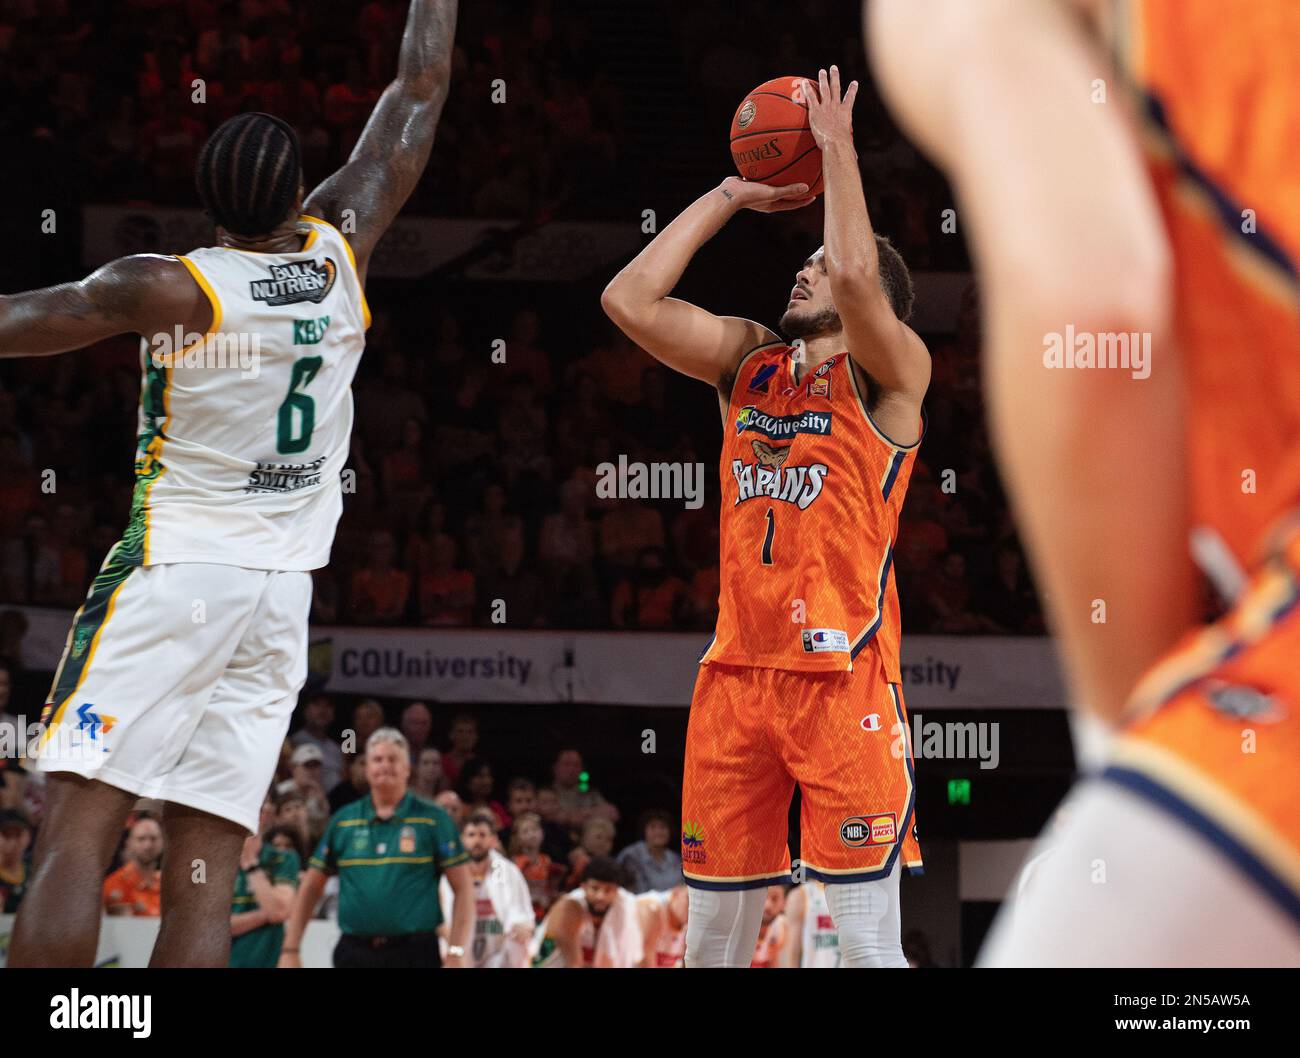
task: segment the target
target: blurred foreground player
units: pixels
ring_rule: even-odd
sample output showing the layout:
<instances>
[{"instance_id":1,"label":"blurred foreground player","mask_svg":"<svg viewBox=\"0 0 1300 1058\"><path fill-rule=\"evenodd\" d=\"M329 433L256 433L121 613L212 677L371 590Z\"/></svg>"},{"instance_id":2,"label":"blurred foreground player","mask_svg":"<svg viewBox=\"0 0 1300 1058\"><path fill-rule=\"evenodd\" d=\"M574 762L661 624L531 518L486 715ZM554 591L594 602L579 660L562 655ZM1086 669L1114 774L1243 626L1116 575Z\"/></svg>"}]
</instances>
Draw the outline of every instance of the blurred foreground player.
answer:
<instances>
[{"instance_id":1,"label":"blurred foreground player","mask_svg":"<svg viewBox=\"0 0 1300 1058\"><path fill-rule=\"evenodd\" d=\"M183 256L138 255L113 261L81 282L0 298L0 355L46 355L74 350L122 333L141 334L143 377L135 490L129 527L107 557L75 619L46 709L37 768L51 773L46 817L37 842L33 880L17 921L9 965L91 965L99 927L98 889L129 809L139 795L164 799L169 850L162 881L162 921L151 964L225 966L230 946L229 908L244 835L253 831L304 676L312 570L326 565L341 504L340 472L347 457L352 416L350 389L369 321L363 290L370 254L422 175L448 88L456 0L412 0L396 76L378 103L347 164L304 199L299 147L291 127L266 114L240 114L217 129L200 156L195 179L199 195L216 226L218 245Z\"/></svg>"},{"instance_id":2,"label":"blurred foreground player","mask_svg":"<svg viewBox=\"0 0 1300 1058\"><path fill-rule=\"evenodd\" d=\"M715 638L703 656L690 713L684 777L682 859L690 892L686 966L749 966L758 940L768 888L790 877L787 817L796 781L802 789L801 862L806 875L824 881L848 966L905 966L898 929L899 869L921 867L914 829L915 785L899 673L900 618L892 561L901 507L923 431L922 401L930 379L930 355L906 322L913 304L910 278L898 251L871 230L853 143L851 118L856 82L842 94L837 68L803 85L814 137L823 154L826 242L803 262L779 326L793 344L759 323L713 313L669 296L693 255L742 207L768 213L807 205L807 185L772 187L732 177L691 205L607 286L601 304L626 335L668 366L716 387L723 424L720 609Z\"/></svg>"},{"instance_id":3,"label":"blurred foreground player","mask_svg":"<svg viewBox=\"0 0 1300 1058\"><path fill-rule=\"evenodd\" d=\"M985 965L1300 965L1300 818L1290 781L1300 749L1300 313L1295 262L1300 251L1300 69L1294 62L1300 11L1290 0L1154 0L1069 6L1037 0L872 0L867 16L873 63L903 126L951 175L987 299L985 375L1000 462L1048 600L1077 704L1118 727L1105 769L1073 795L1053 847L981 956ZM1225 618L1198 629L1193 555L1230 605ZM1048 353L1064 332L1073 334L1068 359Z\"/></svg>"}]
</instances>

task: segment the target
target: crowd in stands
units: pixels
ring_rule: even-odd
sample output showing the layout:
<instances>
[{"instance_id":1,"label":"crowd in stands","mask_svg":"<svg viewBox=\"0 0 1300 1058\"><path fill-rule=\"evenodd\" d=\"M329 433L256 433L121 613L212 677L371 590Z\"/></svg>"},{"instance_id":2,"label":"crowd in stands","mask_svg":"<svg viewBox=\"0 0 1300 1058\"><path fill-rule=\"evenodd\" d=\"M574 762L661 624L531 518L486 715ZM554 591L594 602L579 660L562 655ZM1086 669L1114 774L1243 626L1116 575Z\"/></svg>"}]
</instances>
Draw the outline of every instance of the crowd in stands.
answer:
<instances>
[{"instance_id":1,"label":"crowd in stands","mask_svg":"<svg viewBox=\"0 0 1300 1058\"><path fill-rule=\"evenodd\" d=\"M408 0L84 0L5 0L0 5L0 128L14 137L46 140L57 154L76 158L75 180L99 201L146 201L163 205L192 205L194 163L207 134L232 115L252 109L274 113L296 126L302 145L305 171L319 178L345 161L382 89L394 78ZM451 92L427 177L417 189L412 207L416 212L527 218L554 202L581 199L580 191L614 171L621 97L604 68L588 20L560 5L540 0L521 15L504 2L461 4Z\"/></svg>"}]
</instances>

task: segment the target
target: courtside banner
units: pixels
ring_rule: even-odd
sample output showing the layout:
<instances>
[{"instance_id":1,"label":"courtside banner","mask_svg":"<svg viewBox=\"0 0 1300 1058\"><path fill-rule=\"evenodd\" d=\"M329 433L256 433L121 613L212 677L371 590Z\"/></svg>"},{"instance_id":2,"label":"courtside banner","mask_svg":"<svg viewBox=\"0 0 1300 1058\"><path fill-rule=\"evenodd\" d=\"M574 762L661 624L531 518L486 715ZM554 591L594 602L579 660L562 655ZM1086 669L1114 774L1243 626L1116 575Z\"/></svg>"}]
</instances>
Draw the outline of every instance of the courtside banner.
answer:
<instances>
[{"instance_id":1,"label":"courtside banner","mask_svg":"<svg viewBox=\"0 0 1300 1058\"><path fill-rule=\"evenodd\" d=\"M310 687L345 693L472 702L547 703L570 702L643 706L689 706L697 671L697 660L711 638L704 633L506 631L487 629L386 629L314 626L310 635ZM1062 709L1067 703L1051 641L1048 637L904 636L901 667L905 700L909 709ZM21 642L21 665L30 672L53 672L62 654L72 616L70 611L0 606L0 614L19 612L27 626Z\"/></svg>"}]
</instances>

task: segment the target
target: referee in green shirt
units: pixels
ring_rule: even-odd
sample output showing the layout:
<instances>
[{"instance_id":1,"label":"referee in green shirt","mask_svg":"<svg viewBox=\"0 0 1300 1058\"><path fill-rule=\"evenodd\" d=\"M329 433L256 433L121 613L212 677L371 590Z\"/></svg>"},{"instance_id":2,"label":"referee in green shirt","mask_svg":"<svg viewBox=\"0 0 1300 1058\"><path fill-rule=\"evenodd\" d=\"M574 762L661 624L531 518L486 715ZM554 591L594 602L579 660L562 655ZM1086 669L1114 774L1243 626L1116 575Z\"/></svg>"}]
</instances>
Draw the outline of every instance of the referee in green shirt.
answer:
<instances>
[{"instance_id":1,"label":"referee in green shirt","mask_svg":"<svg viewBox=\"0 0 1300 1058\"><path fill-rule=\"evenodd\" d=\"M475 914L473 882L457 829L446 811L409 791L410 755L408 740L396 729L382 728L372 734L366 743L366 771L370 794L334 813L303 877L285 935L279 966L299 967L301 938L330 873L339 875L338 925L342 934L333 956L338 968L432 968L441 965L436 931L442 920L438 889L440 877L445 874L454 893L447 966L462 967L465 947L470 943Z\"/></svg>"}]
</instances>

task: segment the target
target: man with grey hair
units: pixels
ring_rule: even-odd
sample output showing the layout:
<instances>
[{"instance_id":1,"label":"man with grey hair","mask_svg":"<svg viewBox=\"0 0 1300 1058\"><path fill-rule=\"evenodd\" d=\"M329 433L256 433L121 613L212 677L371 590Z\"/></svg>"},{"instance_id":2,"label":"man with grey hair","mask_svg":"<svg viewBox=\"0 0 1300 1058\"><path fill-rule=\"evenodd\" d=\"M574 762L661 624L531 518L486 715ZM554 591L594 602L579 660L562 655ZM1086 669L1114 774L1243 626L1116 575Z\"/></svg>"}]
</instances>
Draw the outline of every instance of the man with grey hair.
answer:
<instances>
[{"instance_id":1,"label":"man with grey hair","mask_svg":"<svg viewBox=\"0 0 1300 1058\"><path fill-rule=\"evenodd\" d=\"M299 968L302 934L331 874L339 876L338 924L342 935L334 952L335 967L380 968L435 968L441 965L461 967L474 923L474 886L456 825L443 809L410 791L410 743L400 731L385 727L373 732L366 744L366 773L370 793L333 814L302 880L286 931L279 966ZM452 890L450 940L446 961L441 960L436 931L443 920L439 902L439 880L444 874Z\"/></svg>"}]
</instances>

